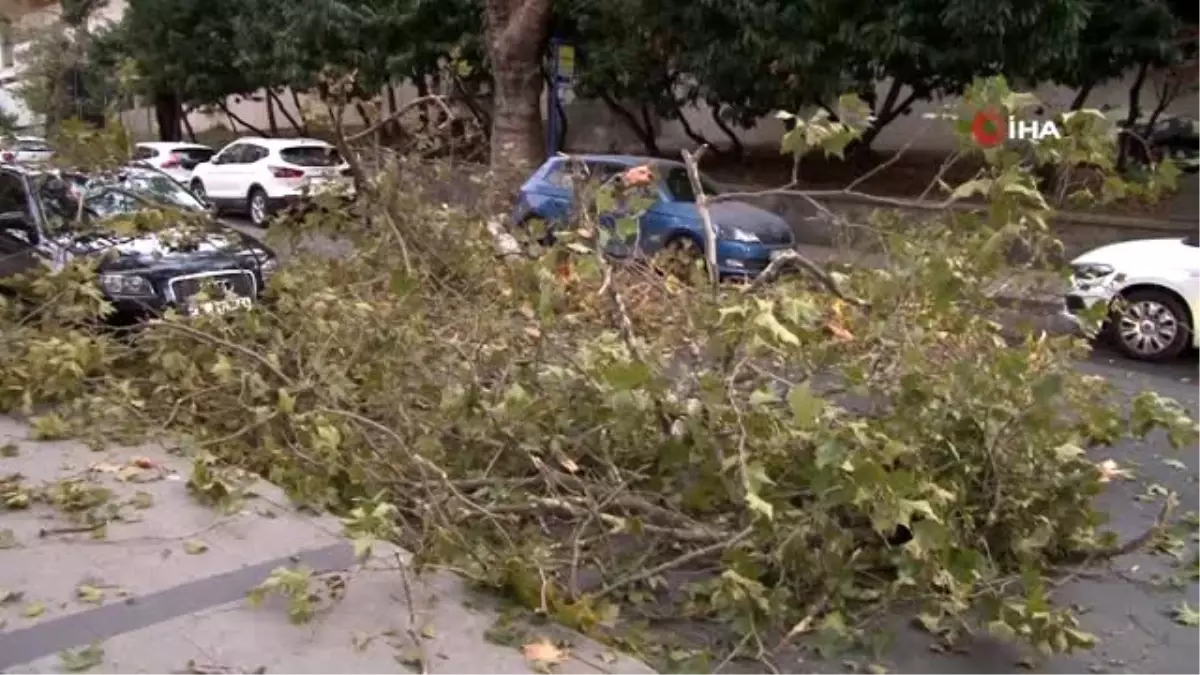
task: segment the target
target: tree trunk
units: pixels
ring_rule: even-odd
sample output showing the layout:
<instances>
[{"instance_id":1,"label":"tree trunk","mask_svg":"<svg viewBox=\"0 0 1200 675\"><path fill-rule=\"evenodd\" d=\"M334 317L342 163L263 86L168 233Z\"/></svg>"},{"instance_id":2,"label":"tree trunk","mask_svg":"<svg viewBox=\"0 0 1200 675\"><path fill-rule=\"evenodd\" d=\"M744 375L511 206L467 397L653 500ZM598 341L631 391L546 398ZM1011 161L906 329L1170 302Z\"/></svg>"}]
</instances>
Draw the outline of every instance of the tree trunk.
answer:
<instances>
[{"instance_id":1,"label":"tree trunk","mask_svg":"<svg viewBox=\"0 0 1200 675\"><path fill-rule=\"evenodd\" d=\"M1128 112L1123 129L1119 136L1118 153L1116 165L1118 171L1124 171L1127 167L1131 152L1136 153L1144 150L1144 143L1139 134L1141 130L1137 125L1137 121L1141 113L1140 97L1149 69L1149 63L1143 63L1139 68L1138 73L1129 90L1129 101Z\"/></svg>"},{"instance_id":2,"label":"tree trunk","mask_svg":"<svg viewBox=\"0 0 1200 675\"><path fill-rule=\"evenodd\" d=\"M309 133L305 116L305 112L300 100L297 92L293 89L289 89L293 103L296 109L300 124L299 129L302 134L306 135Z\"/></svg>"},{"instance_id":3,"label":"tree trunk","mask_svg":"<svg viewBox=\"0 0 1200 675\"><path fill-rule=\"evenodd\" d=\"M181 105L175 92L160 92L155 93L154 100L155 116L158 129L159 140L166 142L177 142L182 140L181 125Z\"/></svg>"},{"instance_id":4,"label":"tree trunk","mask_svg":"<svg viewBox=\"0 0 1200 675\"><path fill-rule=\"evenodd\" d=\"M279 130L274 102L273 98L268 91L265 96L266 112L268 120L268 126L272 136L278 136Z\"/></svg>"},{"instance_id":5,"label":"tree trunk","mask_svg":"<svg viewBox=\"0 0 1200 675\"><path fill-rule=\"evenodd\" d=\"M549 31L551 0L485 0L487 47L493 72L494 85L490 164L493 169L511 169L525 172L545 160L540 106L543 87L541 72L542 47Z\"/></svg>"},{"instance_id":6,"label":"tree trunk","mask_svg":"<svg viewBox=\"0 0 1200 675\"><path fill-rule=\"evenodd\" d=\"M182 125L186 132L190 141L193 143L197 143L196 135L189 118L189 111L181 105L179 114Z\"/></svg>"},{"instance_id":7,"label":"tree trunk","mask_svg":"<svg viewBox=\"0 0 1200 675\"><path fill-rule=\"evenodd\" d=\"M303 134L307 133L304 127L288 110L286 106L278 96L275 91L271 89L267 89L267 95L269 99L274 100L278 110L293 127L299 133Z\"/></svg>"}]
</instances>

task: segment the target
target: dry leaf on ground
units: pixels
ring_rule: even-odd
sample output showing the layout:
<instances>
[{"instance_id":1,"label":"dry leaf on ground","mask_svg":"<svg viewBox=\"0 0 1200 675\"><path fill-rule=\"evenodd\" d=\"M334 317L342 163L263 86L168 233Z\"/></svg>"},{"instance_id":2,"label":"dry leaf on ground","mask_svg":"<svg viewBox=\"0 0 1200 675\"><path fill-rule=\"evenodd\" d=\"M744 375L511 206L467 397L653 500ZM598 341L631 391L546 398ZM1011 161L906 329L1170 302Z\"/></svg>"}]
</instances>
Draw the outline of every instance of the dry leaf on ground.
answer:
<instances>
[{"instance_id":1,"label":"dry leaf on ground","mask_svg":"<svg viewBox=\"0 0 1200 675\"><path fill-rule=\"evenodd\" d=\"M566 650L556 645L548 639L543 637L534 642L522 646L522 652L525 658L535 666L551 666L559 664L566 660L568 655Z\"/></svg>"}]
</instances>

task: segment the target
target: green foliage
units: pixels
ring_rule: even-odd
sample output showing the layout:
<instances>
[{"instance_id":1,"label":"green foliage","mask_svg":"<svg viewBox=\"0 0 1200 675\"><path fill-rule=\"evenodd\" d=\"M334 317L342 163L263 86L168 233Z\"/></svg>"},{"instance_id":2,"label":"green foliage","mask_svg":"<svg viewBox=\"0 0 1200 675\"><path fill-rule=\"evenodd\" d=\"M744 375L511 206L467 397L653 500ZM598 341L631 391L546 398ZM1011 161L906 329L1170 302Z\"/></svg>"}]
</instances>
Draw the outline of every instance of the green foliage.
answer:
<instances>
[{"instance_id":1,"label":"green foliage","mask_svg":"<svg viewBox=\"0 0 1200 675\"><path fill-rule=\"evenodd\" d=\"M1016 339L997 323L988 288L1009 270L1005 249L1015 241L1042 255L1059 250L1045 227L1052 208L1038 193L1025 155L1001 150L967 186L944 186L948 195L980 195L989 205L982 213L936 213L911 237L909 223L879 224L893 267L850 270L830 288L799 275L748 287L698 288L604 256L604 214L637 219L645 200L621 181L579 183L579 207L554 247L526 246L499 261L481 213L428 193L416 162L375 156L369 191L350 211L321 210L271 232L291 259L270 279L265 302L242 314L188 317L170 314L123 338L80 320L103 315L96 289L82 267L23 280L26 302L0 305L0 403L6 411L49 407L71 428L108 441L167 432L196 454L189 488L197 498L220 505L241 492L243 469L278 483L302 505L336 511L364 556L373 540L394 540L415 553L417 565L446 565L570 625L615 638L650 615L717 620L741 637L808 634L832 648L866 636L886 611L915 604L928 627L949 636L980 616L989 629L1056 652L1090 645L1069 609L1051 605L1043 590L1064 563L1113 555L1113 538L1094 502L1106 479L1091 448L1161 429L1180 447L1196 441L1196 425L1179 405L1148 394L1122 410L1107 383L1076 370L1081 340L1030 333ZM847 97L845 119L804 118L786 151L833 150L865 126ZM279 569L251 597L284 594L293 620L306 621L316 610L315 574ZM1091 161L1092 145L1081 143L1045 156L1047 162ZM1025 100L993 81L979 91L1015 105ZM342 256L312 247L324 234L351 246ZM1 499L19 509L23 487L4 481Z\"/></svg>"}]
</instances>

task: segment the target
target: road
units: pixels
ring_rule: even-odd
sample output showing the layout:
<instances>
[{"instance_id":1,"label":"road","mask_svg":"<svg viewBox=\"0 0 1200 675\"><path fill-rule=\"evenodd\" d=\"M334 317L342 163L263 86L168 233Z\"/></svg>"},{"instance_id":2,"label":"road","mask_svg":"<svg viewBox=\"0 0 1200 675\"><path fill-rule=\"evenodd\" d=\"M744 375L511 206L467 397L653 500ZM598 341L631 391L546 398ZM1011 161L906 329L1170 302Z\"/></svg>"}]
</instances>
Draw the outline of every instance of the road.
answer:
<instances>
[{"instance_id":1,"label":"road","mask_svg":"<svg viewBox=\"0 0 1200 675\"><path fill-rule=\"evenodd\" d=\"M1062 604L1076 606L1082 615L1083 629L1096 634L1102 642L1091 652L1059 656L1031 666L1032 673L1120 673L1125 672L1200 673L1200 635L1196 628L1177 624L1171 610L1185 600L1192 609L1200 606L1197 581L1189 580L1181 587L1163 583L1164 578L1182 578L1178 561L1165 556L1139 553L1116 560L1110 568L1095 570L1057 588L1056 595ZM1151 493L1163 489L1179 493L1181 513L1194 513L1199 500L1200 453L1194 448L1174 452L1160 433L1142 442L1127 442L1108 449L1095 450L1097 460L1111 459L1134 472L1131 480L1115 482L1101 498L1101 506L1111 515L1110 525L1123 540L1137 536L1152 524L1161 506L1161 496L1151 498ZM892 672L935 673L1006 673L1024 665L1025 654L1015 646L979 636L959 653L931 651L931 637L901 623L893 648L877 659L801 660L797 653L774 663L782 672L845 672L851 663L859 667L876 662ZM1177 400L1200 419L1197 355L1193 352L1170 364L1149 364L1132 361L1099 347L1079 369L1109 379L1126 401L1146 389ZM1194 521L1181 561L1194 560L1197 546ZM761 672L761 666L730 663L727 672ZM239 223L238 228L260 237L261 231Z\"/></svg>"}]
</instances>

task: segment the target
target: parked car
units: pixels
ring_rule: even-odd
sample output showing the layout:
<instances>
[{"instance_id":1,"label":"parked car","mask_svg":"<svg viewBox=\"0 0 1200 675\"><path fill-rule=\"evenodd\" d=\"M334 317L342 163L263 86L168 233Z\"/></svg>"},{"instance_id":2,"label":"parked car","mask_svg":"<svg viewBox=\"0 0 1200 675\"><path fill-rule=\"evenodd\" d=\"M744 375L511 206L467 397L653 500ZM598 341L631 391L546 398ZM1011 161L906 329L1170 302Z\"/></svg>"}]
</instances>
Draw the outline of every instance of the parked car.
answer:
<instances>
[{"instance_id":1,"label":"parked car","mask_svg":"<svg viewBox=\"0 0 1200 675\"><path fill-rule=\"evenodd\" d=\"M652 188L658 199L641 218L639 232L634 239L623 241L612 240L608 253L620 257L639 254L651 255L661 250L676 250L699 258L704 248L704 229L685 167L682 163L668 160L622 155L589 155L579 158L587 166L589 176L597 176L604 180L638 166L651 166L656 182ZM713 203L709 209L717 231L717 257L719 274L732 277L753 277L760 273L773 258L794 245L794 235L791 227L778 215L744 202L732 200ZM564 222L569 216L571 202L570 159L555 156L543 164L520 188L518 202L511 216L514 225L519 226L534 219L540 219L552 224ZM709 179L703 178L705 192L711 196L722 191ZM601 214L602 223L614 221L612 215Z\"/></svg>"},{"instance_id":2,"label":"parked car","mask_svg":"<svg viewBox=\"0 0 1200 675\"><path fill-rule=\"evenodd\" d=\"M323 141L311 139L242 138L227 145L209 161L197 165L189 182L193 193L214 205L217 209L245 214L255 226L264 226L271 214L326 190L350 192L353 188L350 169L333 146Z\"/></svg>"},{"instance_id":3,"label":"parked car","mask_svg":"<svg viewBox=\"0 0 1200 675\"><path fill-rule=\"evenodd\" d=\"M0 162L11 164L42 164L47 162L52 158L54 153L52 147L42 138L31 136L17 136L7 139L0 147Z\"/></svg>"},{"instance_id":4,"label":"parked car","mask_svg":"<svg viewBox=\"0 0 1200 675\"><path fill-rule=\"evenodd\" d=\"M1196 330L1200 309L1200 238L1191 234L1187 237L1129 241L1101 247L1081 255L1072 262L1071 288L1065 298L1065 315L1077 323L1081 314L1098 305L1105 307L1108 315L1102 326L1101 337L1111 340L1124 354L1139 360L1162 361L1175 358L1186 348L1200 346Z\"/></svg>"},{"instance_id":5,"label":"parked car","mask_svg":"<svg viewBox=\"0 0 1200 675\"><path fill-rule=\"evenodd\" d=\"M22 273L46 263L57 267L78 256L94 257L98 260L99 286L116 310L109 320L122 325L157 315L169 307L189 313L219 313L247 307L259 298L266 282L277 266L276 256L268 247L204 215L204 205L177 183L162 174L138 168L83 183L70 176L3 165L0 169L0 279ZM195 212L198 225L180 226L164 231L124 236L103 229L103 220L149 208L156 203ZM83 200L83 220L77 220L80 196Z\"/></svg>"},{"instance_id":6,"label":"parked car","mask_svg":"<svg viewBox=\"0 0 1200 675\"><path fill-rule=\"evenodd\" d=\"M166 142L145 142L136 144L132 160L160 170L186 186L189 182L194 169L198 164L209 161L216 152L211 148L201 144Z\"/></svg>"}]
</instances>

